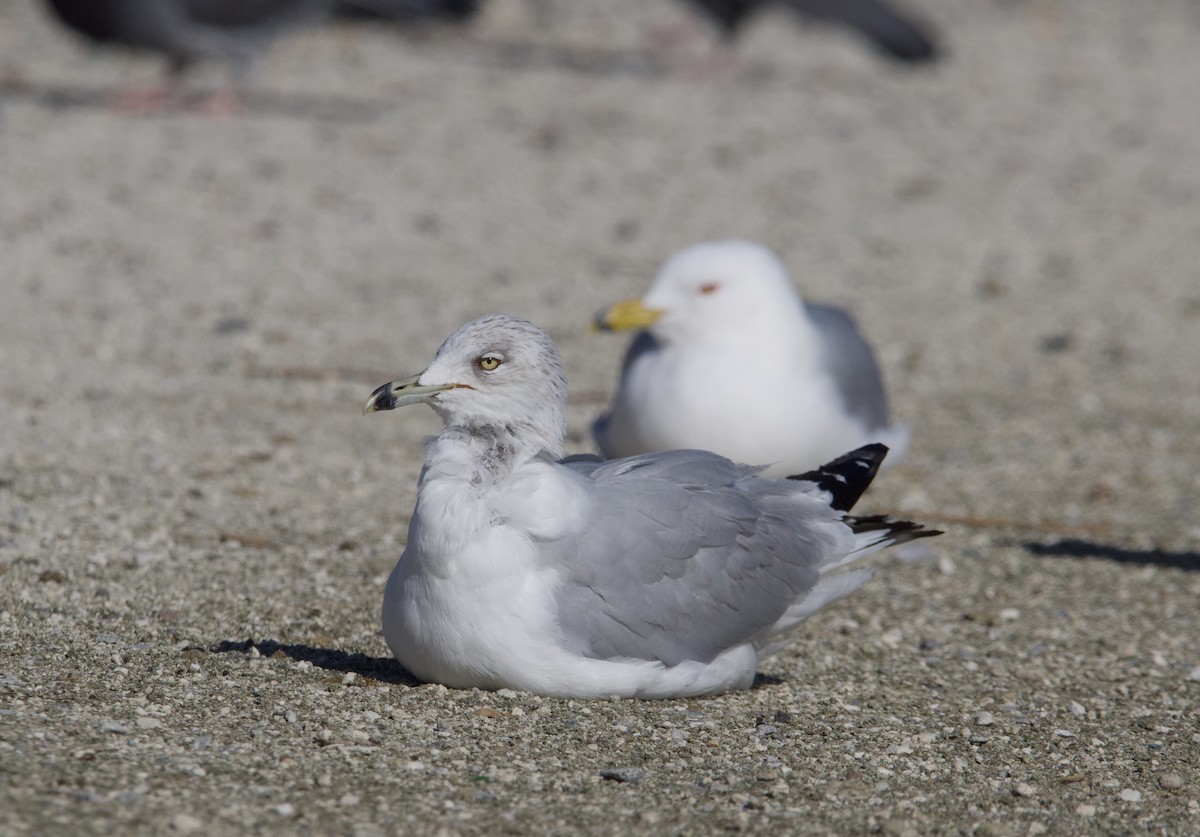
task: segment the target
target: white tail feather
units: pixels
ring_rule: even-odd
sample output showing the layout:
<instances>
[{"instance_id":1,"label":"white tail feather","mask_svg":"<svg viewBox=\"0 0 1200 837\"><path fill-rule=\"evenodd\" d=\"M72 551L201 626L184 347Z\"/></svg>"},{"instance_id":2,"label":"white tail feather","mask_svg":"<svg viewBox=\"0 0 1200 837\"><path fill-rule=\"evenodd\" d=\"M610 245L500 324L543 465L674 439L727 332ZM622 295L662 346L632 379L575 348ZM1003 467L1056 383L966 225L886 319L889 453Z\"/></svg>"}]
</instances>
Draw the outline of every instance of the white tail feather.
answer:
<instances>
[{"instance_id":1,"label":"white tail feather","mask_svg":"<svg viewBox=\"0 0 1200 837\"><path fill-rule=\"evenodd\" d=\"M784 636L820 610L852 593L868 581L874 573L872 569L862 568L833 575L825 575L805 597L793 604L771 628L755 642L760 656L765 656L776 652L790 641L790 637Z\"/></svg>"}]
</instances>

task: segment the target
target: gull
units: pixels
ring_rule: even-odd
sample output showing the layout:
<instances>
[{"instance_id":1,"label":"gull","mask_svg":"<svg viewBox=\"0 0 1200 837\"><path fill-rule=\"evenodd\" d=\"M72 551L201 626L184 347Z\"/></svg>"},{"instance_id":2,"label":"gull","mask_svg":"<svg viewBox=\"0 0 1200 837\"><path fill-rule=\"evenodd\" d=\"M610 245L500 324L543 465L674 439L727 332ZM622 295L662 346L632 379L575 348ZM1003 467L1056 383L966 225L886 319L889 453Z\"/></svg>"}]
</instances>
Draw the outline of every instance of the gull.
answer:
<instances>
[{"instance_id":1,"label":"gull","mask_svg":"<svg viewBox=\"0 0 1200 837\"><path fill-rule=\"evenodd\" d=\"M883 517L854 518L846 514L886 453L882 445L868 446L814 472L780 481L706 451L676 451L608 461L589 455L563 458L567 382L559 354L547 332L522 319L494 313L466 324L447 338L423 373L378 387L366 402L365 413L427 403L440 415L444 429L428 441L405 548L385 587L382 615L383 634L396 659L419 679L456 688L510 689L550 696L664 698L712 694L751 686L760 656L781 646L802 621L865 583L869 569L844 569L851 561L885 546L937 533Z\"/></svg>"},{"instance_id":2,"label":"gull","mask_svg":"<svg viewBox=\"0 0 1200 837\"><path fill-rule=\"evenodd\" d=\"M710 450L740 462L768 465L767 474L781 476L811 469L841 453L872 441L887 445L895 462L908 446L908 427L890 424L887 401L875 355L846 310L802 302L778 256L765 247L742 239L701 243L678 252L666 262L644 298L619 302L596 316L595 325L602 330L645 329L632 341L624 360L617 392L609 410L595 421L592 432L602 455L611 457L682 448Z\"/></svg>"}]
</instances>

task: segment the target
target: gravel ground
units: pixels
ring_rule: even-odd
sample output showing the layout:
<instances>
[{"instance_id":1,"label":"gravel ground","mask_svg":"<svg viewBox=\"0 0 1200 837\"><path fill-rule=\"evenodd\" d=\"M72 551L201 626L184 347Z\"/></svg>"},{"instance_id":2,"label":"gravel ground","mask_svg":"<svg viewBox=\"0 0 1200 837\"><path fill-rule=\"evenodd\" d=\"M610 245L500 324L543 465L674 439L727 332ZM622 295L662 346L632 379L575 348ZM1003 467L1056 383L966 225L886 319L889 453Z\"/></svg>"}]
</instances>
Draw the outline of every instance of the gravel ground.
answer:
<instances>
[{"instance_id":1,"label":"gravel ground","mask_svg":"<svg viewBox=\"0 0 1200 837\"><path fill-rule=\"evenodd\" d=\"M897 69L841 34L766 19L746 32L736 68L713 73L702 42L657 52L650 33L681 18L672 3L495 0L470 35L333 28L289 38L261 64L246 114L217 120L182 111L129 119L102 107L105 96L158 71L147 59L90 49L51 25L36 3L0 2L0 236L3 240L0 345L0 835L59 833L696 833L773 829L789 833L979 834L1200 833L1200 451L1199 112L1200 14L1191 0L1139 4L1110 0L910 0L940 25L951 55L933 68ZM401 551L431 412L360 416L374 386L423 366L450 329L490 309L526 316L548 327L562 348L572 386L569 448L589 450L587 427L613 387L623 341L586 331L593 310L642 290L667 254L706 237L745 235L778 248L809 298L851 305L881 354L897 415L915 427L911 454L870 492L864 511L894 511L946 529L920 561L879 556L880 575L861 592L813 621L786 652L763 662L755 690L706 700L581 702L419 685L389 658L376 623L384 579ZM192 84L208 90L221 76L207 69Z\"/></svg>"}]
</instances>

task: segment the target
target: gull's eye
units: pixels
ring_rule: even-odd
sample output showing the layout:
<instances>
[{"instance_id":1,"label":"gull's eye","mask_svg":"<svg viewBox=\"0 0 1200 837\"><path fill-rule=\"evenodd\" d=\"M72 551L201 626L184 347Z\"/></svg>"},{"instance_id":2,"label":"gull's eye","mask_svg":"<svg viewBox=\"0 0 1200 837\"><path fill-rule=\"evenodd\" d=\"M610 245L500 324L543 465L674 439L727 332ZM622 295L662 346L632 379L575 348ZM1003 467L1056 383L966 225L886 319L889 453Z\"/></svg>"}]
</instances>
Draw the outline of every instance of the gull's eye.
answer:
<instances>
[{"instance_id":1,"label":"gull's eye","mask_svg":"<svg viewBox=\"0 0 1200 837\"><path fill-rule=\"evenodd\" d=\"M719 287L718 283L714 282L705 282L698 287L698 292L702 295L709 295L717 291Z\"/></svg>"},{"instance_id":2,"label":"gull's eye","mask_svg":"<svg viewBox=\"0 0 1200 837\"><path fill-rule=\"evenodd\" d=\"M490 372L495 370L502 364L502 359L498 355L492 354L487 354L479 357L476 362L478 367L485 372Z\"/></svg>"}]
</instances>

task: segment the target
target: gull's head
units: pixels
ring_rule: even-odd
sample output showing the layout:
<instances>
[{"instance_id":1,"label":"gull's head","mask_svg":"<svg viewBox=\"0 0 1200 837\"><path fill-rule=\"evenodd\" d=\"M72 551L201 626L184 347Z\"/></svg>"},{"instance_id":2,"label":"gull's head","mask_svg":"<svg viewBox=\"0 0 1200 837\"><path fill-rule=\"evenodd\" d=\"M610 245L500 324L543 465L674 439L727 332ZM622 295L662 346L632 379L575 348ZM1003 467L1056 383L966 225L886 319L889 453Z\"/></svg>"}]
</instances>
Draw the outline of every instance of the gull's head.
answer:
<instances>
[{"instance_id":1,"label":"gull's head","mask_svg":"<svg viewBox=\"0 0 1200 837\"><path fill-rule=\"evenodd\" d=\"M432 362L418 375L385 384L374 391L365 405L364 414L418 403L429 404L442 418L445 426L471 429L502 428L554 453L560 450L565 429L566 380L561 358L548 334L528 321L501 314L490 314L461 326L444 341Z\"/></svg>"},{"instance_id":2,"label":"gull's head","mask_svg":"<svg viewBox=\"0 0 1200 837\"><path fill-rule=\"evenodd\" d=\"M666 340L710 340L728 334L739 334L766 326L766 321L782 315L794 321L800 305L799 297L782 262L766 247L745 240L727 240L702 243L685 249L668 258L643 299L619 302L596 317L596 326L605 329L647 328Z\"/></svg>"}]
</instances>

